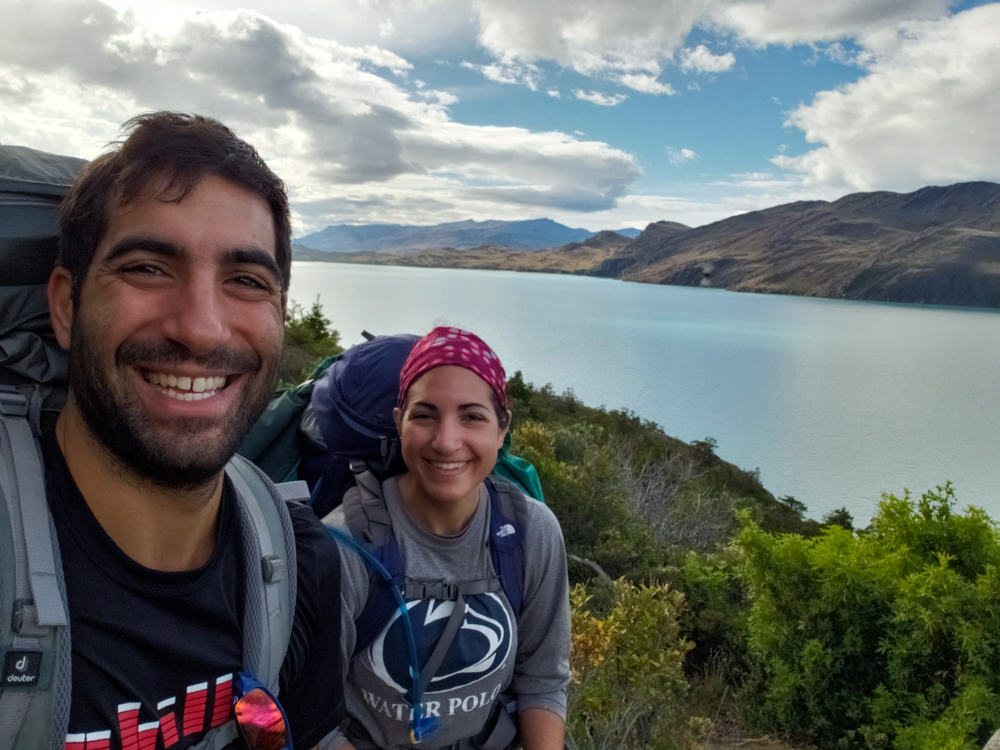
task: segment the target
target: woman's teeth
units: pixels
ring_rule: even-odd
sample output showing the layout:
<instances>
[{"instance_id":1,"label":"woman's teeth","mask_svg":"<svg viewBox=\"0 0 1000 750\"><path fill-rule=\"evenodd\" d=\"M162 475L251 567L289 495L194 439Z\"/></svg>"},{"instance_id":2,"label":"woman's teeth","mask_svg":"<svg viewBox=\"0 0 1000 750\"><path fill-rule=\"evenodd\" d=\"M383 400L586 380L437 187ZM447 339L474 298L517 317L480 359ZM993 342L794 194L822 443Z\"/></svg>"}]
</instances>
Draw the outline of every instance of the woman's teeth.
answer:
<instances>
[{"instance_id":1,"label":"woman's teeth","mask_svg":"<svg viewBox=\"0 0 1000 750\"><path fill-rule=\"evenodd\" d=\"M441 470L454 470L460 468L468 462L462 461L464 462L453 462L449 463L437 462L431 462L434 467Z\"/></svg>"},{"instance_id":2,"label":"woman's teeth","mask_svg":"<svg viewBox=\"0 0 1000 750\"><path fill-rule=\"evenodd\" d=\"M172 398L187 401L197 401L212 397L220 390L226 386L227 376L201 377L176 376L171 374L156 372L149 372L146 379L162 393Z\"/></svg>"}]
</instances>

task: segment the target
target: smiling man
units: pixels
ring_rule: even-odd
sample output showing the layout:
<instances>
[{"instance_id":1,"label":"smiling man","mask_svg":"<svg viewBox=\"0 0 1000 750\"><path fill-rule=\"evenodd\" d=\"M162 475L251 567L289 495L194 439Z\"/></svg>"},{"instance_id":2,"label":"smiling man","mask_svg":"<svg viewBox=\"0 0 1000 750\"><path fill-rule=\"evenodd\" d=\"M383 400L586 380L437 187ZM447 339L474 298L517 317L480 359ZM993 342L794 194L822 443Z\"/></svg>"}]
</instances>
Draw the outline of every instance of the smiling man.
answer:
<instances>
[{"instance_id":1,"label":"smiling man","mask_svg":"<svg viewBox=\"0 0 1000 750\"><path fill-rule=\"evenodd\" d=\"M284 616L289 646L274 659L277 692L296 747L309 748L321 742L341 721L341 686L328 676L339 674L339 556L310 509L265 497L226 468L239 443L270 400L280 356L290 268L290 222L284 187L251 147L214 119L159 112L136 118L126 125L127 139L88 165L62 204L60 258L47 287L55 337L70 353L70 386L66 406L42 436L48 502L55 524L65 580L72 648L72 694L66 744L78 750L168 750L225 745L216 729L230 720L234 700L255 660L248 634L249 593L263 572L268 585L294 570L283 616L269 598L263 612L276 636ZM272 540L253 538L255 519L268 504L287 532L288 559L267 552Z\"/></svg>"}]
</instances>

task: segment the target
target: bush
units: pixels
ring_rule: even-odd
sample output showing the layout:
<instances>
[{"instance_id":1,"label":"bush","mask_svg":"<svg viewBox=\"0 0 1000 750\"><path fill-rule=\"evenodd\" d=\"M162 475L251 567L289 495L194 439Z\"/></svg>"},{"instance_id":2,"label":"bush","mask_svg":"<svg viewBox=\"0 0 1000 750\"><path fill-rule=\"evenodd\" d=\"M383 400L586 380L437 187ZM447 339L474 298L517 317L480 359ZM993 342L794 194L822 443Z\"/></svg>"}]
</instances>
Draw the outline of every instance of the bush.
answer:
<instances>
[{"instance_id":1,"label":"bush","mask_svg":"<svg viewBox=\"0 0 1000 750\"><path fill-rule=\"evenodd\" d=\"M330 327L331 321L324 317L318 297L308 311L300 304L294 301L289 302L285 323L281 365L279 371L279 388L294 386L306 380L321 361L342 352L339 332Z\"/></svg>"},{"instance_id":2,"label":"bush","mask_svg":"<svg viewBox=\"0 0 1000 750\"><path fill-rule=\"evenodd\" d=\"M692 645L681 636L678 619L683 609L683 595L664 586L636 586L619 579L613 586L614 605L606 617L597 620L587 609L590 597L580 584L571 591L573 642L571 661L573 681L570 687L566 745L573 750L659 748L663 750L683 750L696 748L695 739L704 731L706 722L700 719L688 720L683 706L688 687L683 670L685 655Z\"/></svg>"},{"instance_id":3,"label":"bush","mask_svg":"<svg viewBox=\"0 0 1000 750\"><path fill-rule=\"evenodd\" d=\"M1000 723L1000 541L995 524L981 511L971 507L965 515L955 514L953 489L947 485L914 500L885 495L866 535L856 535L836 525L827 526L817 538L767 534L746 517L737 543L745 555L742 571L750 596L749 644L760 666L759 682L744 693L762 727L809 738L823 748L919 750L970 750L980 747Z\"/></svg>"}]
</instances>

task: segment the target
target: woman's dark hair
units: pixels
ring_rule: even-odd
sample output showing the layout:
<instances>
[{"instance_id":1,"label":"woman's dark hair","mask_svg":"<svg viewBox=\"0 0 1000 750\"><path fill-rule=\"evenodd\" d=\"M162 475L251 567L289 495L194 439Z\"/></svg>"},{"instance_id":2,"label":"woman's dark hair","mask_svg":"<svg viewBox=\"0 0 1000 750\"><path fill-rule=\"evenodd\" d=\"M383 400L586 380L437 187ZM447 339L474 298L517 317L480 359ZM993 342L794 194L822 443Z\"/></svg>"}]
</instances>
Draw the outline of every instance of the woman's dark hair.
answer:
<instances>
[{"instance_id":1,"label":"woman's dark hair","mask_svg":"<svg viewBox=\"0 0 1000 750\"><path fill-rule=\"evenodd\" d=\"M180 203L208 174L220 177L263 199L271 210L274 227L276 260L280 270L283 297L287 292L290 278L291 240L290 214L283 182L269 168L254 148L217 120L199 115L162 111L135 116L122 126L124 139L111 144L111 149L88 164L63 201L60 211L60 243L57 263L68 269L73 278L72 291L74 305L78 305L80 292L98 245L106 232L112 201L122 207L136 198L154 181L162 181L159 198Z\"/></svg>"}]
</instances>

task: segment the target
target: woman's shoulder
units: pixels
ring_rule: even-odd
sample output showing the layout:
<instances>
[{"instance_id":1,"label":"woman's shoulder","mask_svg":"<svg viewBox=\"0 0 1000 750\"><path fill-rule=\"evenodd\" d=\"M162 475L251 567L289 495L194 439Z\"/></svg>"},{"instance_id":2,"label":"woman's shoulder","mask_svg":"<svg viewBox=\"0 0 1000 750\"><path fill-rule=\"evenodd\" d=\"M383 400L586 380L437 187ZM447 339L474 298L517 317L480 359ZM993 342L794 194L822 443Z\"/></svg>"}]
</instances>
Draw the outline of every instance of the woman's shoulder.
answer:
<instances>
[{"instance_id":1,"label":"woman's shoulder","mask_svg":"<svg viewBox=\"0 0 1000 750\"><path fill-rule=\"evenodd\" d=\"M556 538L562 545L562 533L558 519L549 507L542 502L522 492L526 502L525 543L528 547L537 546L549 547Z\"/></svg>"}]
</instances>

